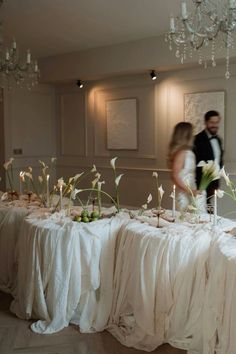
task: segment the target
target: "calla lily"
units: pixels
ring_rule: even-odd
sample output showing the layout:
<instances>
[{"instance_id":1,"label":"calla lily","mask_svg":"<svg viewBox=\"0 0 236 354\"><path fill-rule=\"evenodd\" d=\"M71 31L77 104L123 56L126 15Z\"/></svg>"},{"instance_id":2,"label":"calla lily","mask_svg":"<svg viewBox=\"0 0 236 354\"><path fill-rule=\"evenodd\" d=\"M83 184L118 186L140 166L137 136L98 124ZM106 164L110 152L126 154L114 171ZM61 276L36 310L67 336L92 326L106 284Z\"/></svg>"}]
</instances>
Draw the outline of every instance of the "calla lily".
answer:
<instances>
[{"instance_id":1,"label":"calla lily","mask_svg":"<svg viewBox=\"0 0 236 354\"><path fill-rule=\"evenodd\" d=\"M39 160L39 163L45 168L46 167L45 163L41 160Z\"/></svg>"},{"instance_id":2,"label":"calla lily","mask_svg":"<svg viewBox=\"0 0 236 354\"><path fill-rule=\"evenodd\" d=\"M110 164L114 171L115 169L115 164L118 157L114 157L114 158L110 160Z\"/></svg>"},{"instance_id":3,"label":"calla lily","mask_svg":"<svg viewBox=\"0 0 236 354\"><path fill-rule=\"evenodd\" d=\"M56 157L52 157L51 159L51 163L53 163L58 159Z\"/></svg>"},{"instance_id":4,"label":"calla lily","mask_svg":"<svg viewBox=\"0 0 236 354\"><path fill-rule=\"evenodd\" d=\"M94 189L98 181L98 180L96 177L92 182L92 188Z\"/></svg>"},{"instance_id":5,"label":"calla lily","mask_svg":"<svg viewBox=\"0 0 236 354\"><path fill-rule=\"evenodd\" d=\"M25 172L21 171L19 175L22 182L25 182Z\"/></svg>"},{"instance_id":6,"label":"calla lily","mask_svg":"<svg viewBox=\"0 0 236 354\"><path fill-rule=\"evenodd\" d=\"M10 158L9 161L5 162L3 166L5 170L9 170L8 169L13 162L14 160L14 158Z\"/></svg>"},{"instance_id":7,"label":"calla lily","mask_svg":"<svg viewBox=\"0 0 236 354\"><path fill-rule=\"evenodd\" d=\"M226 175L225 168L224 166L220 171L220 177L223 177L225 181L227 186L230 186L231 182L230 181L229 175L227 173Z\"/></svg>"},{"instance_id":8,"label":"calla lily","mask_svg":"<svg viewBox=\"0 0 236 354\"><path fill-rule=\"evenodd\" d=\"M201 160L197 165L197 167L202 167L206 165L207 163L205 161Z\"/></svg>"},{"instance_id":9,"label":"calla lily","mask_svg":"<svg viewBox=\"0 0 236 354\"><path fill-rule=\"evenodd\" d=\"M33 170L32 167L28 166L30 167L28 167L29 173L32 173Z\"/></svg>"},{"instance_id":10,"label":"calla lily","mask_svg":"<svg viewBox=\"0 0 236 354\"><path fill-rule=\"evenodd\" d=\"M160 199L161 201L164 194L164 191L162 185L158 188L158 189L160 197Z\"/></svg>"},{"instance_id":11,"label":"calla lily","mask_svg":"<svg viewBox=\"0 0 236 354\"><path fill-rule=\"evenodd\" d=\"M91 172L97 172L96 166L94 164L91 170Z\"/></svg>"},{"instance_id":12,"label":"calla lily","mask_svg":"<svg viewBox=\"0 0 236 354\"><path fill-rule=\"evenodd\" d=\"M142 209L146 210L147 208L147 204L143 204L145 205L142 205Z\"/></svg>"},{"instance_id":13,"label":"calla lily","mask_svg":"<svg viewBox=\"0 0 236 354\"><path fill-rule=\"evenodd\" d=\"M120 175L116 177L115 182L116 186L118 187L118 186L123 175L124 174L120 174Z\"/></svg>"},{"instance_id":14,"label":"calla lily","mask_svg":"<svg viewBox=\"0 0 236 354\"><path fill-rule=\"evenodd\" d=\"M101 181L100 183L100 181L96 184L98 184L98 188L99 192L101 189L103 184L105 184L105 181Z\"/></svg>"},{"instance_id":15,"label":"calla lily","mask_svg":"<svg viewBox=\"0 0 236 354\"><path fill-rule=\"evenodd\" d=\"M97 172L95 175L95 177L99 180L101 176L101 174Z\"/></svg>"},{"instance_id":16,"label":"calla lily","mask_svg":"<svg viewBox=\"0 0 236 354\"><path fill-rule=\"evenodd\" d=\"M189 205L188 208L189 211L196 211L197 209L195 206L191 205Z\"/></svg>"},{"instance_id":17,"label":"calla lily","mask_svg":"<svg viewBox=\"0 0 236 354\"><path fill-rule=\"evenodd\" d=\"M224 195L224 191L219 189L218 189L216 193L218 198L223 198Z\"/></svg>"},{"instance_id":18,"label":"calla lily","mask_svg":"<svg viewBox=\"0 0 236 354\"><path fill-rule=\"evenodd\" d=\"M152 199L152 194L149 194L149 195L147 199L147 204L148 204L152 201L153 197Z\"/></svg>"},{"instance_id":19,"label":"calla lily","mask_svg":"<svg viewBox=\"0 0 236 354\"><path fill-rule=\"evenodd\" d=\"M60 190L61 187L65 186L65 183L63 178L61 178L59 179L58 180L57 186Z\"/></svg>"},{"instance_id":20,"label":"calla lily","mask_svg":"<svg viewBox=\"0 0 236 354\"><path fill-rule=\"evenodd\" d=\"M82 191L81 189L76 189L76 188L72 191L71 196L72 199L76 199L76 195Z\"/></svg>"},{"instance_id":21,"label":"calla lily","mask_svg":"<svg viewBox=\"0 0 236 354\"><path fill-rule=\"evenodd\" d=\"M8 193L6 192L4 193L3 193L1 197L1 201L4 201L8 199Z\"/></svg>"},{"instance_id":22,"label":"calla lily","mask_svg":"<svg viewBox=\"0 0 236 354\"><path fill-rule=\"evenodd\" d=\"M78 174L76 174L73 178L76 182L84 173L83 171L82 173Z\"/></svg>"},{"instance_id":23,"label":"calla lily","mask_svg":"<svg viewBox=\"0 0 236 354\"><path fill-rule=\"evenodd\" d=\"M33 177L31 173L29 172L25 172L25 177L26 175L29 179L33 180Z\"/></svg>"},{"instance_id":24,"label":"calla lily","mask_svg":"<svg viewBox=\"0 0 236 354\"><path fill-rule=\"evenodd\" d=\"M43 177L42 176L38 176L38 179L40 183L43 183Z\"/></svg>"},{"instance_id":25,"label":"calla lily","mask_svg":"<svg viewBox=\"0 0 236 354\"><path fill-rule=\"evenodd\" d=\"M158 173L157 172L153 172L152 176L156 178L158 178Z\"/></svg>"}]
</instances>

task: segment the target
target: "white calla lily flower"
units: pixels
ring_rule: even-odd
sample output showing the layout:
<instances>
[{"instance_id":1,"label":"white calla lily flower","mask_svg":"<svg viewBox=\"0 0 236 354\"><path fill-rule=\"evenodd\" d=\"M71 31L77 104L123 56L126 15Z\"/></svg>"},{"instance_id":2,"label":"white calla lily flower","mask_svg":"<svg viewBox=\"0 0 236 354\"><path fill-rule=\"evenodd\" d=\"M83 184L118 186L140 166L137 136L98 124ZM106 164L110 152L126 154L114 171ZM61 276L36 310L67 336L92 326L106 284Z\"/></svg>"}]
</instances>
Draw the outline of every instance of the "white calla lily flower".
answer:
<instances>
[{"instance_id":1,"label":"white calla lily flower","mask_svg":"<svg viewBox=\"0 0 236 354\"><path fill-rule=\"evenodd\" d=\"M3 166L5 170L9 170L8 169L10 166L10 164L11 166L14 160L14 158L10 158L9 161L5 162Z\"/></svg>"},{"instance_id":2,"label":"white calla lily flower","mask_svg":"<svg viewBox=\"0 0 236 354\"><path fill-rule=\"evenodd\" d=\"M115 165L116 161L118 158L119 157L114 157L114 158L110 160L110 164L113 169L114 171L115 169Z\"/></svg>"},{"instance_id":3,"label":"white calla lily flower","mask_svg":"<svg viewBox=\"0 0 236 354\"><path fill-rule=\"evenodd\" d=\"M118 187L119 184L121 179L124 174L120 174L120 175L116 177L115 182L116 186Z\"/></svg>"},{"instance_id":4,"label":"white calla lily flower","mask_svg":"<svg viewBox=\"0 0 236 354\"><path fill-rule=\"evenodd\" d=\"M42 176L38 176L38 179L40 183L43 183L43 177Z\"/></svg>"},{"instance_id":5,"label":"white calla lily flower","mask_svg":"<svg viewBox=\"0 0 236 354\"><path fill-rule=\"evenodd\" d=\"M158 188L158 189L160 197L160 199L161 201L164 194L164 191L162 185Z\"/></svg>"},{"instance_id":6,"label":"white calla lily flower","mask_svg":"<svg viewBox=\"0 0 236 354\"><path fill-rule=\"evenodd\" d=\"M98 186L98 190L101 191L103 183L104 185L105 183L105 181L99 181L97 182Z\"/></svg>"},{"instance_id":7,"label":"white calla lily flower","mask_svg":"<svg viewBox=\"0 0 236 354\"><path fill-rule=\"evenodd\" d=\"M60 189L61 187L65 186L65 183L63 178L62 177L58 179L57 187Z\"/></svg>"},{"instance_id":8,"label":"white calla lily flower","mask_svg":"<svg viewBox=\"0 0 236 354\"><path fill-rule=\"evenodd\" d=\"M220 177L223 177L227 186L230 186L231 182L230 181L229 175L226 173L225 168L224 166L220 171Z\"/></svg>"},{"instance_id":9,"label":"white calla lily flower","mask_svg":"<svg viewBox=\"0 0 236 354\"><path fill-rule=\"evenodd\" d=\"M81 189L77 189L75 187L71 193L71 198L75 200L76 199L76 195L82 191Z\"/></svg>"},{"instance_id":10,"label":"white calla lily flower","mask_svg":"<svg viewBox=\"0 0 236 354\"><path fill-rule=\"evenodd\" d=\"M91 170L91 172L97 172L96 165L94 163L93 166Z\"/></svg>"},{"instance_id":11,"label":"white calla lily flower","mask_svg":"<svg viewBox=\"0 0 236 354\"><path fill-rule=\"evenodd\" d=\"M152 201L153 197L152 199L152 194L149 194L149 195L147 199L147 204L148 204Z\"/></svg>"},{"instance_id":12,"label":"white calla lily flower","mask_svg":"<svg viewBox=\"0 0 236 354\"><path fill-rule=\"evenodd\" d=\"M152 175L153 177L158 178L158 174L155 170Z\"/></svg>"},{"instance_id":13,"label":"white calla lily flower","mask_svg":"<svg viewBox=\"0 0 236 354\"><path fill-rule=\"evenodd\" d=\"M25 172L25 177L26 175L29 179L33 180L33 177L31 173L29 172Z\"/></svg>"},{"instance_id":14,"label":"white calla lily flower","mask_svg":"<svg viewBox=\"0 0 236 354\"><path fill-rule=\"evenodd\" d=\"M218 198L223 198L224 197L224 193L226 193L222 190L218 189L216 193Z\"/></svg>"}]
</instances>

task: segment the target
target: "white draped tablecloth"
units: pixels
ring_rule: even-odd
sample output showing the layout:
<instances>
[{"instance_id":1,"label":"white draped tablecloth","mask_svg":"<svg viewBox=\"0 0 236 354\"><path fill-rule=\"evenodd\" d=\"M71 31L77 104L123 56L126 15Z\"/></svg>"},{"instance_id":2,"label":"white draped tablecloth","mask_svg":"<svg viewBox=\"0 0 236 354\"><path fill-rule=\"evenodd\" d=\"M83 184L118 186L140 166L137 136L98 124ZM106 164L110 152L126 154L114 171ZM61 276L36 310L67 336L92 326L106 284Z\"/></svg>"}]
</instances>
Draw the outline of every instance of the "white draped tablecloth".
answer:
<instances>
[{"instance_id":1,"label":"white draped tablecloth","mask_svg":"<svg viewBox=\"0 0 236 354\"><path fill-rule=\"evenodd\" d=\"M21 225L21 224L28 212L27 208L15 206L9 203L0 203L0 290L9 293L13 294L15 287L15 277L17 269L17 262L15 256L15 248Z\"/></svg>"},{"instance_id":2,"label":"white draped tablecloth","mask_svg":"<svg viewBox=\"0 0 236 354\"><path fill-rule=\"evenodd\" d=\"M207 282L202 313L199 324L198 340L193 344L194 353L201 354L236 354L236 338L235 334L236 328L236 239L230 235L226 235L219 228L215 233L214 238L212 242L208 264L209 277Z\"/></svg>"},{"instance_id":3,"label":"white draped tablecloth","mask_svg":"<svg viewBox=\"0 0 236 354\"><path fill-rule=\"evenodd\" d=\"M162 228L156 229L157 218L138 217L136 212L131 213L136 219L130 220L129 213L121 213L113 217L86 224L73 222L62 213L51 214L46 210L39 209L34 213L32 209L5 204L0 206L0 289L12 293L14 297L10 310L21 318L38 320L30 326L34 332L46 334L57 332L72 323L79 325L82 332L97 332L107 328L123 345L149 351L167 342L176 347L188 350L192 354L236 354L236 331L236 239L223 232L233 228L236 224L222 218L218 226L214 228L210 223L202 223L194 224L190 217L190 222L181 222L171 223L161 219ZM205 214L205 220L209 220L209 216Z\"/></svg>"},{"instance_id":4,"label":"white draped tablecloth","mask_svg":"<svg viewBox=\"0 0 236 354\"><path fill-rule=\"evenodd\" d=\"M102 331L106 327L111 310L112 300L113 273L116 237L122 225L126 223L129 219L127 214L121 214L114 217L87 224L74 222L57 213L45 219L36 214L25 219L22 225L17 249L18 257L17 292L11 307L11 311L21 318L25 319L34 318L39 320L31 326L32 330L38 333L54 333L68 326L69 322L78 324L82 332Z\"/></svg>"},{"instance_id":5,"label":"white draped tablecloth","mask_svg":"<svg viewBox=\"0 0 236 354\"><path fill-rule=\"evenodd\" d=\"M134 221L127 225L120 237L114 280L113 306L108 330L124 345L147 351L151 351L163 343L169 342L173 346L188 350L192 353L201 353L202 343L202 319L205 300L206 285L208 281L208 271L207 267L212 243L219 233L209 224L202 224L194 225L183 223L170 224L161 229L156 229L147 225ZM232 223L223 219L221 229L232 228ZM209 342L209 337L204 339Z\"/></svg>"}]
</instances>

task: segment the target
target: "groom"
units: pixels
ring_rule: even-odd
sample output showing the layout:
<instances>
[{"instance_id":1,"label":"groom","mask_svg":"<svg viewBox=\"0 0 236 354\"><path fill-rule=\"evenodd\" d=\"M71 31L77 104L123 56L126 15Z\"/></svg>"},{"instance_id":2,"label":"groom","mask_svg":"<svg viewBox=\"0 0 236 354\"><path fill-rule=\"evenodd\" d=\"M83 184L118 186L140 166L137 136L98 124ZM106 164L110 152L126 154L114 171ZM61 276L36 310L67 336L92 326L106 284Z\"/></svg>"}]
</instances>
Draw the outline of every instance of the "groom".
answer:
<instances>
[{"instance_id":1,"label":"groom","mask_svg":"<svg viewBox=\"0 0 236 354\"><path fill-rule=\"evenodd\" d=\"M196 156L196 165L202 160L206 162L209 160L215 160L222 169L223 165L223 153L222 142L221 138L217 135L220 125L220 121L221 119L219 114L217 111L211 110L206 113L204 117L205 121L205 129L195 136L194 145L194 152ZM219 180L214 180L216 181L211 182L207 189L207 197L209 198L213 196L215 190L219 188ZM197 166L196 171L196 182L198 188L200 183L202 174L202 168Z\"/></svg>"}]
</instances>

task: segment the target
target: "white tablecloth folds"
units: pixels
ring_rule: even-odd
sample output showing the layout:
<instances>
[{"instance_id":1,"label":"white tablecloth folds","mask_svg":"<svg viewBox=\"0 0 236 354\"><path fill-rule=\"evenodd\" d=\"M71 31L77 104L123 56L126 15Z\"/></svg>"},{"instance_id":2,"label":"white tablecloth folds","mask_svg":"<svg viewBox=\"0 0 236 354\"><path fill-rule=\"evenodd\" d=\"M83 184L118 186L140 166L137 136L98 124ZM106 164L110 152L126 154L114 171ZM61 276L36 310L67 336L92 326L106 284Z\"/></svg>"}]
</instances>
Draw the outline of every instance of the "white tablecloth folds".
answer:
<instances>
[{"instance_id":1,"label":"white tablecloth folds","mask_svg":"<svg viewBox=\"0 0 236 354\"><path fill-rule=\"evenodd\" d=\"M19 237L18 248L18 262L17 291L16 296L11 306L11 311L21 318L25 319L34 318L39 320L31 326L32 330L38 333L53 333L62 329L72 322L80 325L81 331L102 331L108 322L112 301L113 268L116 237L121 226L128 221L128 217L121 214L109 219L102 220L89 224L76 223L57 214L54 214L46 219L41 219L37 216L31 215L23 223Z\"/></svg>"},{"instance_id":2,"label":"white tablecloth folds","mask_svg":"<svg viewBox=\"0 0 236 354\"><path fill-rule=\"evenodd\" d=\"M211 232L208 225L188 226L177 224L161 229L155 229L145 224L141 225L137 222L127 225L121 237L117 258L114 281L114 293L113 306L109 328L110 332L118 338L123 344L143 350L151 351L164 342L169 342L179 348L189 348L201 311L206 281L206 275L205 268L208 257L209 247L211 240Z\"/></svg>"},{"instance_id":3,"label":"white tablecloth folds","mask_svg":"<svg viewBox=\"0 0 236 354\"><path fill-rule=\"evenodd\" d=\"M95 332L107 329L124 345L147 351L151 351L163 343L169 343L176 347L188 350L188 354L235 354L236 342L235 330L236 326L236 239L224 232L231 230L236 224L226 219L221 219L218 228L209 223L209 215L201 216L202 223L194 224L194 217L189 215L188 221L172 223L161 219L161 228L156 228L157 219L146 215L138 216L138 212L123 212L112 217L87 224L74 222L66 216L66 211L52 214L48 210L33 206L26 208L10 204L0 204L0 290L10 292L14 298L10 310L20 318L38 320L30 326L34 332L46 334L57 332L72 323L79 325L81 332ZM106 210L109 216L112 210Z\"/></svg>"},{"instance_id":4,"label":"white tablecloth folds","mask_svg":"<svg viewBox=\"0 0 236 354\"><path fill-rule=\"evenodd\" d=\"M15 287L15 277L17 269L17 261L15 257L15 249L18 236L21 225L22 222L28 213L28 209L21 207L10 207L1 203L0 206L0 290L9 293L14 293Z\"/></svg>"}]
</instances>

